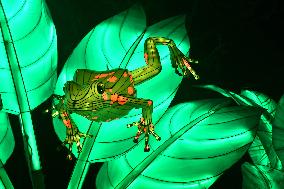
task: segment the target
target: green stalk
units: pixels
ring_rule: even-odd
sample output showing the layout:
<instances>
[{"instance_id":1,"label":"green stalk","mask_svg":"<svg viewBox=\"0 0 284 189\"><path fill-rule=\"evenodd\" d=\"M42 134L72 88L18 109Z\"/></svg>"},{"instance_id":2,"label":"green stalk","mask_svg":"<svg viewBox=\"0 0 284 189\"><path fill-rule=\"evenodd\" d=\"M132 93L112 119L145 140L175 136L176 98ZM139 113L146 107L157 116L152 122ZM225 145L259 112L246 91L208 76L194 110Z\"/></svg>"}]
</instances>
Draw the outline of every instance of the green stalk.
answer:
<instances>
[{"instance_id":1,"label":"green stalk","mask_svg":"<svg viewBox=\"0 0 284 189\"><path fill-rule=\"evenodd\" d=\"M79 156L76 164L71 177L70 181L68 185L68 189L81 189L83 185L85 178L90 166L90 162L88 160L90 154L92 149L101 125L102 124L100 124L96 122L91 122L89 129L87 134L93 135L93 137L89 138L87 137L82 144L82 151Z\"/></svg>"},{"instance_id":2,"label":"green stalk","mask_svg":"<svg viewBox=\"0 0 284 189\"><path fill-rule=\"evenodd\" d=\"M22 129L26 159L28 164L30 176L31 176L33 187L37 189L40 188L44 188L43 180L38 179L38 177L43 177L41 171L41 165L38 151L34 132L33 125L31 117L30 109L29 100L27 96L27 92L23 78L15 46L14 45L12 36L10 30L6 15L1 0L0 2L0 8L1 28L5 49L7 55L7 59L9 63L11 74L20 111L19 117Z\"/></svg>"},{"instance_id":3,"label":"green stalk","mask_svg":"<svg viewBox=\"0 0 284 189\"><path fill-rule=\"evenodd\" d=\"M4 166L1 160L0 161L0 188L3 189L1 188L10 189L14 189L14 187L12 183L9 178L9 177L4 168Z\"/></svg>"}]
</instances>

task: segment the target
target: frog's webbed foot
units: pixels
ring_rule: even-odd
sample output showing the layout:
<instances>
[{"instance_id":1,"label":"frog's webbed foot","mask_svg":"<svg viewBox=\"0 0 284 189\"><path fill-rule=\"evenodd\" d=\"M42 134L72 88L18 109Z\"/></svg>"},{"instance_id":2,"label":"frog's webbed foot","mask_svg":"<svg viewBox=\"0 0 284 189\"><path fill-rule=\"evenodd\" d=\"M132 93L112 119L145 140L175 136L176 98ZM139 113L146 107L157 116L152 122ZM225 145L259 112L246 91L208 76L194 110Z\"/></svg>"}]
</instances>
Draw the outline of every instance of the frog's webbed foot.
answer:
<instances>
[{"instance_id":1,"label":"frog's webbed foot","mask_svg":"<svg viewBox=\"0 0 284 189\"><path fill-rule=\"evenodd\" d=\"M191 66L192 63L197 64L198 62L198 61L191 58L186 57L174 44L171 44L169 49L170 51L172 65L175 70L176 73L181 76L188 77L192 74L196 80L200 78L199 77L196 73L195 71ZM178 69L179 68L180 68L182 72L181 74Z\"/></svg>"},{"instance_id":2,"label":"frog's webbed foot","mask_svg":"<svg viewBox=\"0 0 284 189\"><path fill-rule=\"evenodd\" d=\"M67 158L70 160L72 160L72 155L71 157L73 143L75 143L77 147L77 149L79 154L82 150L82 146L80 140L81 138L92 137L94 136L80 132L78 128L76 127L72 127L70 128L66 128L66 137L63 143L62 144L63 146L68 145L68 153Z\"/></svg>"},{"instance_id":3,"label":"frog's webbed foot","mask_svg":"<svg viewBox=\"0 0 284 189\"><path fill-rule=\"evenodd\" d=\"M127 126L128 128L133 126L137 126L138 128L138 130L135 137L134 136L133 142L137 143L140 136L143 132L145 135L145 146L144 150L145 152L149 152L150 151L149 140L149 135L153 135L156 139L156 140L160 141L161 140L161 136L160 138L155 132L154 130L154 126L151 122L150 124L146 124L146 123L142 117L141 120L137 122L133 122L132 124L128 124Z\"/></svg>"}]
</instances>

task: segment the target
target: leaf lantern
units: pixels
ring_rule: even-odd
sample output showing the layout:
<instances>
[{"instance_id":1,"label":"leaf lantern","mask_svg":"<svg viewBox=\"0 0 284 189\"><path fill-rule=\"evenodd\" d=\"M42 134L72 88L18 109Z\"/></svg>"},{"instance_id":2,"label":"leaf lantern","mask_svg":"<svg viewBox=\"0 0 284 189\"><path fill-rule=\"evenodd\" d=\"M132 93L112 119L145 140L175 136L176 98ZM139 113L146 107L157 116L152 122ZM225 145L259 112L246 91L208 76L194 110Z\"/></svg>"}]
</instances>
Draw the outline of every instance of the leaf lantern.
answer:
<instances>
[{"instance_id":1,"label":"leaf lantern","mask_svg":"<svg viewBox=\"0 0 284 189\"><path fill-rule=\"evenodd\" d=\"M280 145L282 140L281 128L279 132L279 126L284 125L278 120L282 120L281 109L281 102L276 109L277 103L266 95L256 91L246 90L241 91L241 94L239 95L227 90L218 87L213 85L201 86L205 88L216 91L222 94L235 100L238 104L242 105L259 107L263 108L263 112L260 119L258 128L256 136L251 146L248 151L253 161L253 165L247 162L242 165L243 183L243 188L252 189L256 187L259 187L267 189L274 188L283 188L284 179L283 168L283 162L281 162L281 156L278 149L281 149ZM275 147L275 142L277 143Z\"/></svg>"},{"instance_id":2,"label":"leaf lantern","mask_svg":"<svg viewBox=\"0 0 284 189\"><path fill-rule=\"evenodd\" d=\"M284 138L283 140L284 132L284 95L282 95L282 97L280 99L276 109L275 118L273 122L272 136L273 140L273 145L279 158L282 163L283 166L284 162Z\"/></svg>"},{"instance_id":3,"label":"leaf lantern","mask_svg":"<svg viewBox=\"0 0 284 189\"><path fill-rule=\"evenodd\" d=\"M262 165L251 165L251 164L247 162L242 165L243 181L243 188L250 189L260 188L263 189L280 189L284 188L284 172L280 170L276 169L271 169L270 167Z\"/></svg>"},{"instance_id":4,"label":"leaf lantern","mask_svg":"<svg viewBox=\"0 0 284 189\"><path fill-rule=\"evenodd\" d=\"M259 124L259 128L257 132L257 135L249 151L249 153L254 163L260 165L268 166L272 168L281 169L282 165L276 153L272 143L272 120L273 122L276 107L276 103L270 98L264 94L255 91L247 90L243 90L240 95L228 90L219 87L214 85L205 85L200 87L212 90L218 92L223 95L227 97L231 98L240 105L253 106L263 108L263 113L260 120Z\"/></svg>"},{"instance_id":5,"label":"leaf lantern","mask_svg":"<svg viewBox=\"0 0 284 189\"><path fill-rule=\"evenodd\" d=\"M178 48L186 55L190 47L184 24L184 16L178 16L167 19L146 28L146 21L145 14L141 6L136 5L119 14L104 21L91 30L77 46L67 61L58 79L56 86L55 93L59 95L63 95L63 87L66 82L72 79L74 74L77 69L87 69L99 71L103 71L116 68L125 68L132 70L146 65L144 58L144 41L151 36L161 36L170 38L174 40ZM104 122L98 125L76 114L70 114L81 132L87 132L90 127L95 128L92 134L95 136L90 152L87 157L80 157L88 160L90 162L107 161L126 152L136 145L132 142L136 132L136 128L127 128L126 125L140 119L141 115L141 109L133 109L127 116L110 122ZM151 99L154 103L153 123L155 124L168 107L176 92L182 78L175 73L171 64L168 47L164 46L158 46L162 67L161 73L148 81L136 86L138 92L137 97ZM59 119L55 118L53 123L56 132L61 140L65 140L65 127ZM77 156L77 151L74 146L73 153ZM167 85L160 84L167 80ZM146 90L148 89L156 89L154 90Z\"/></svg>"},{"instance_id":6,"label":"leaf lantern","mask_svg":"<svg viewBox=\"0 0 284 189\"><path fill-rule=\"evenodd\" d=\"M278 169L281 169L282 165L276 153L272 143L272 122L274 118L277 105L277 103L266 95L262 93L255 91L245 90L241 92L241 95L250 99L251 101L260 106L266 110L266 115L264 114L261 116L260 125L259 129L257 133L257 136L249 150L250 155L253 160L254 164L267 166Z\"/></svg>"},{"instance_id":7,"label":"leaf lantern","mask_svg":"<svg viewBox=\"0 0 284 189\"><path fill-rule=\"evenodd\" d=\"M11 155L13 151L15 146L15 142L14 138L10 124L7 113L0 111L0 188L13 188L13 186L4 168L4 165L8 159ZM1 102L1 97L0 100ZM1 106L0 108L1 110Z\"/></svg>"},{"instance_id":8,"label":"leaf lantern","mask_svg":"<svg viewBox=\"0 0 284 189\"><path fill-rule=\"evenodd\" d=\"M24 142L26 150L26 157L29 162L29 167L33 171L37 171L41 170L40 161L35 138L31 116L30 112L48 98L52 94L57 78L56 74L57 62L57 41L55 28L44 0L0 0L0 23L1 21L0 54L1 59L0 68L0 82L1 80L0 91L3 102L3 111L18 115L20 120L23 131ZM30 148L33 150L28 150Z\"/></svg>"},{"instance_id":9,"label":"leaf lantern","mask_svg":"<svg viewBox=\"0 0 284 189\"><path fill-rule=\"evenodd\" d=\"M261 112L258 108L242 106L237 106L227 99L209 99L207 100L195 101L177 105L169 109L159 121L156 126L157 132L161 133L162 140L158 142L154 140L150 140L151 150L149 153L140 153L143 146L143 141L140 142L137 147L118 159L104 163L97 177L96 186L99 189L125 188L130 189L155 188L173 189L188 188L192 189L207 188L227 169L242 157L251 144L256 133L257 125Z\"/></svg>"}]
</instances>

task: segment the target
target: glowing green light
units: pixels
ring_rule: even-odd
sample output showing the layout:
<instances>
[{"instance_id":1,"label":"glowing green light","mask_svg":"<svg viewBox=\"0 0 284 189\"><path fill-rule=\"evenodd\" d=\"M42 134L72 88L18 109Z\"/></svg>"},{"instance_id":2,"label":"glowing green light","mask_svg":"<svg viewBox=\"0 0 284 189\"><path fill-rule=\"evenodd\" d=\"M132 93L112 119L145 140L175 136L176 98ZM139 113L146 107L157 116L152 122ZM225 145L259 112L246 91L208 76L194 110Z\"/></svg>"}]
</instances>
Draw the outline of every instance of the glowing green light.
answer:
<instances>
[{"instance_id":1,"label":"glowing green light","mask_svg":"<svg viewBox=\"0 0 284 189\"><path fill-rule=\"evenodd\" d=\"M27 1L17 0L0 0L0 18L1 22L0 53L1 60L0 67L0 81L1 79L0 91L3 102L3 110L9 113L19 115L24 140L25 152L29 164L30 171L37 171L41 169L40 161L33 129L30 111L39 105L51 95L56 81L56 66L57 62L56 41L56 35L55 28L46 7L44 0L31 0ZM33 185L39 182L32 181Z\"/></svg>"},{"instance_id":2,"label":"glowing green light","mask_svg":"<svg viewBox=\"0 0 284 189\"><path fill-rule=\"evenodd\" d=\"M7 113L0 111L0 142L1 140L0 147L0 188L13 188L13 186L4 168L4 165L9 157L10 157L14 149L15 145L15 143L12 131L8 117ZM1 97L0 99L1 101Z\"/></svg>"},{"instance_id":3,"label":"glowing green light","mask_svg":"<svg viewBox=\"0 0 284 189\"><path fill-rule=\"evenodd\" d=\"M277 107L275 115L275 119L273 122L273 132L272 130L273 145L275 149L278 156L282 163L283 166L284 164L284 152L283 150L284 146L284 142L283 138L284 134L284 118L283 120L284 114L284 94L280 99L279 103Z\"/></svg>"},{"instance_id":4,"label":"glowing green light","mask_svg":"<svg viewBox=\"0 0 284 189\"><path fill-rule=\"evenodd\" d=\"M40 0L21 1L21 0L12 1L8 0L2 0L1 4L6 12L1 11L1 26L4 39L0 36L0 41L6 40L6 45L0 45L0 55L1 59L0 70L0 80L5 82L1 83L0 89L0 93L2 93L3 105L4 110L13 114L32 110L49 97L52 93L51 89L55 86L56 78L57 51L56 42L57 44L55 28L52 21L47 12L44 1ZM6 15L8 23L5 22L5 17L4 12ZM19 7L22 3L23 7Z\"/></svg>"},{"instance_id":5,"label":"glowing green light","mask_svg":"<svg viewBox=\"0 0 284 189\"><path fill-rule=\"evenodd\" d=\"M272 189L280 189L284 188L284 175L283 171L275 169L271 169L270 167L261 165L250 165L252 164L246 162L242 165L243 183L243 188L251 188Z\"/></svg>"},{"instance_id":6,"label":"glowing green light","mask_svg":"<svg viewBox=\"0 0 284 189\"><path fill-rule=\"evenodd\" d=\"M249 147L254 138L256 131L256 123L258 123L261 112L254 108L243 106L233 106L226 100L205 100L181 104L169 109L160 121L156 125L156 132L160 133L162 140L158 142L154 140L150 140L151 150L148 154L142 152L144 145L143 141L139 142L138 146L119 159L107 162L101 169L97 178L97 188L101 189L116 188L129 188L133 189L144 188L183 188L183 187L195 189L200 188L207 188L227 169L240 159Z\"/></svg>"}]
</instances>

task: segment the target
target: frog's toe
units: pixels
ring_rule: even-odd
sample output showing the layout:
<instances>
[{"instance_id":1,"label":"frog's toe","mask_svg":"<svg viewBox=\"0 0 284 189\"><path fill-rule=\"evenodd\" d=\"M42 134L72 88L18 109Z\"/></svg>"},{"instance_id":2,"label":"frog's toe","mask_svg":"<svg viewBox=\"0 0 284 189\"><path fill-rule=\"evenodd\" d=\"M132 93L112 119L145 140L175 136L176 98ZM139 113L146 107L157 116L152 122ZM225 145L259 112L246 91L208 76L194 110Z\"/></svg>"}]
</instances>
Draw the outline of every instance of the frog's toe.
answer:
<instances>
[{"instance_id":1,"label":"frog's toe","mask_svg":"<svg viewBox=\"0 0 284 189\"><path fill-rule=\"evenodd\" d=\"M72 160L72 156L73 155L69 154L67 155L67 159L71 161Z\"/></svg>"},{"instance_id":2,"label":"frog's toe","mask_svg":"<svg viewBox=\"0 0 284 189\"><path fill-rule=\"evenodd\" d=\"M154 130L154 126L155 125L151 124L149 129L149 131L150 129L149 134L152 134L158 142L159 141L161 140L161 137L157 134L156 133Z\"/></svg>"},{"instance_id":3,"label":"frog's toe","mask_svg":"<svg viewBox=\"0 0 284 189\"><path fill-rule=\"evenodd\" d=\"M138 138L135 137L133 140L134 143L138 143Z\"/></svg>"},{"instance_id":4,"label":"frog's toe","mask_svg":"<svg viewBox=\"0 0 284 189\"><path fill-rule=\"evenodd\" d=\"M134 127L132 126L137 126L141 123L137 122L134 122L130 124L127 124L127 128Z\"/></svg>"},{"instance_id":5,"label":"frog's toe","mask_svg":"<svg viewBox=\"0 0 284 189\"><path fill-rule=\"evenodd\" d=\"M79 154L80 153L82 152L82 146L79 142L79 144L77 144L77 148Z\"/></svg>"},{"instance_id":6,"label":"frog's toe","mask_svg":"<svg viewBox=\"0 0 284 189\"><path fill-rule=\"evenodd\" d=\"M68 147L69 145L68 149L68 153L67 158L68 160L72 160L72 154L71 156L72 150L73 143L72 145L72 143L68 143Z\"/></svg>"},{"instance_id":7,"label":"frog's toe","mask_svg":"<svg viewBox=\"0 0 284 189\"><path fill-rule=\"evenodd\" d=\"M158 142L159 141L161 140L161 137L157 135L154 131L151 131L151 133L155 138Z\"/></svg>"},{"instance_id":8,"label":"frog's toe","mask_svg":"<svg viewBox=\"0 0 284 189\"><path fill-rule=\"evenodd\" d=\"M84 138L88 138L86 137L91 138L94 136L90 134L87 134L79 132L79 136Z\"/></svg>"},{"instance_id":9,"label":"frog's toe","mask_svg":"<svg viewBox=\"0 0 284 189\"><path fill-rule=\"evenodd\" d=\"M134 143L138 143L138 140L142 132L139 130L138 130L134 139L133 140Z\"/></svg>"},{"instance_id":10,"label":"frog's toe","mask_svg":"<svg viewBox=\"0 0 284 189\"><path fill-rule=\"evenodd\" d=\"M69 143L69 145L68 149L71 154L72 150L73 143Z\"/></svg>"},{"instance_id":11,"label":"frog's toe","mask_svg":"<svg viewBox=\"0 0 284 189\"><path fill-rule=\"evenodd\" d=\"M150 150L150 146L147 144L144 149L144 152L149 152Z\"/></svg>"}]
</instances>

